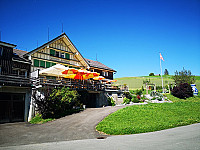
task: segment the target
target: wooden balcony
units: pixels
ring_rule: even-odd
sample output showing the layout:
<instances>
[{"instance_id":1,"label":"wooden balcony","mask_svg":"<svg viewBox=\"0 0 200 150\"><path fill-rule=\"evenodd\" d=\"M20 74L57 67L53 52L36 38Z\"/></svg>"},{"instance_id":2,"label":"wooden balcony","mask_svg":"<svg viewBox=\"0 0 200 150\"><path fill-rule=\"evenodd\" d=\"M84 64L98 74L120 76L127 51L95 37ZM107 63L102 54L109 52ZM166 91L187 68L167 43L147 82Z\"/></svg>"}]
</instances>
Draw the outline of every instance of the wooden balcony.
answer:
<instances>
[{"instance_id":1,"label":"wooden balcony","mask_svg":"<svg viewBox=\"0 0 200 150\"><path fill-rule=\"evenodd\" d=\"M9 75L0 75L0 85L7 86L14 86L27 87L31 87L32 83L33 82L29 79L31 78L22 77L24 76Z\"/></svg>"},{"instance_id":2,"label":"wooden balcony","mask_svg":"<svg viewBox=\"0 0 200 150\"><path fill-rule=\"evenodd\" d=\"M97 81L87 80L76 80L63 78L57 79L48 79L45 77L38 77L40 78L36 78L32 79L33 84L36 88L48 86L59 87L64 87L62 86L69 87L70 89L79 90L84 90L99 91L103 91L105 89L105 85Z\"/></svg>"}]
</instances>

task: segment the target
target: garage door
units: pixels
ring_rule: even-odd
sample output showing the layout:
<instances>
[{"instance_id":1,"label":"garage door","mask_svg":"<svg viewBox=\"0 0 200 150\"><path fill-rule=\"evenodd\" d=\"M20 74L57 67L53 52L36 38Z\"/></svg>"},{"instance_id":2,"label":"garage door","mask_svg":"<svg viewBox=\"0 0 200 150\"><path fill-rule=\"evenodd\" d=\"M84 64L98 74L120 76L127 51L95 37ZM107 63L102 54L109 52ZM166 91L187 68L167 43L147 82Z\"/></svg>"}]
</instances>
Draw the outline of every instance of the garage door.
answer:
<instances>
[{"instance_id":1,"label":"garage door","mask_svg":"<svg viewBox=\"0 0 200 150\"><path fill-rule=\"evenodd\" d=\"M19 122L24 121L24 114L25 94L9 93L0 93L0 123L15 122Z\"/></svg>"}]
</instances>

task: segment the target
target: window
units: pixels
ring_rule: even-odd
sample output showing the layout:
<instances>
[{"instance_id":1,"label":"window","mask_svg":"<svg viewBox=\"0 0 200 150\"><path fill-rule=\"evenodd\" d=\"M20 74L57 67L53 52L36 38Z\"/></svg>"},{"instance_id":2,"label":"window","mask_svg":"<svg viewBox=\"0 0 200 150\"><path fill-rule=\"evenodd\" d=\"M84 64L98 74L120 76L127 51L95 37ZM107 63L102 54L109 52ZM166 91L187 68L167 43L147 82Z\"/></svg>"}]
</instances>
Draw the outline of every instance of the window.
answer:
<instances>
[{"instance_id":1,"label":"window","mask_svg":"<svg viewBox=\"0 0 200 150\"><path fill-rule=\"evenodd\" d=\"M56 58L57 57L59 57L59 52L57 50L55 53Z\"/></svg>"},{"instance_id":2,"label":"window","mask_svg":"<svg viewBox=\"0 0 200 150\"><path fill-rule=\"evenodd\" d=\"M44 67L45 69L45 61L40 60L40 67Z\"/></svg>"},{"instance_id":3,"label":"window","mask_svg":"<svg viewBox=\"0 0 200 150\"><path fill-rule=\"evenodd\" d=\"M34 60L34 65L35 67L39 67L39 60L35 59Z\"/></svg>"},{"instance_id":4,"label":"window","mask_svg":"<svg viewBox=\"0 0 200 150\"><path fill-rule=\"evenodd\" d=\"M50 54L51 56L55 56L55 50L50 49Z\"/></svg>"},{"instance_id":5,"label":"window","mask_svg":"<svg viewBox=\"0 0 200 150\"><path fill-rule=\"evenodd\" d=\"M61 53L61 58L64 58L65 55L63 54L65 53Z\"/></svg>"},{"instance_id":6,"label":"window","mask_svg":"<svg viewBox=\"0 0 200 150\"><path fill-rule=\"evenodd\" d=\"M41 54L41 58L45 58L45 55L43 54Z\"/></svg>"},{"instance_id":7,"label":"window","mask_svg":"<svg viewBox=\"0 0 200 150\"><path fill-rule=\"evenodd\" d=\"M18 76L18 70L17 69L13 69L12 74Z\"/></svg>"},{"instance_id":8,"label":"window","mask_svg":"<svg viewBox=\"0 0 200 150\"><path fill-rule=\"evenodd\" d=\"M47 62L46 60L46 68L52 67L51 66L51 62Z\"/></svg>"},{"instance_id":9,"label":"window","mask_svg":"<svg viewBox=\"0 0 200 150\"><path fill-rule=\"evenodd\" d=\"M52 63L52 66L56 65L56 63Z\"/></svg>"},{"instance_id":10,"label":"window","mask_svg":"<svg viewBox=\"0 0 200 150\"><path fill-rule=\"evenodd\" d=\"M4 55L3 54L3 47L0 47L0 56Z\"/></svg>"},{"instance_id":11,"label":"window","mask_svg":"<svg viewBox=\"0 0 200 150\"><path fill-rule=\"evenodd\" d=\"M108 76L108 72L102 71L102 75L104 76Z\"/></svg>"},{"instance_id":12,"label":"window","mask_svg":"<svg viewBox=\"0 0 200 150\"><path fill-rule=\"evenodd\" d=\"M20 76L27 77L27 71L25 70L21 71L23 70L20 70L19 73Z\"/></svg>"},{"instance_id":13,"label":"window","mask_svg":"<svg viewBox=\"0 0 200 150\"><path fill-rule=\"evenodd\" d=\"M106 72L106 76L108 76L108 72Z\"/></svg>"},{"instance_id":14,"label":"window","mask_svg":"<svg viewBox=\"0 0 200 150\"><path fill-rule=\"evenodd\" d=\"M105 72L103 70L102 72L102 76L105 76Z\"/></svg>"},{"instance_id":15,"label":"window","mask_svg":"<svg viewBox=\"0 0 200 150\"><path fill-rule=\"evenodd\" d=\"M70 55L67 53L65 53L65 57L66 59L70 59Z\"/></svg>"}]
</instances>

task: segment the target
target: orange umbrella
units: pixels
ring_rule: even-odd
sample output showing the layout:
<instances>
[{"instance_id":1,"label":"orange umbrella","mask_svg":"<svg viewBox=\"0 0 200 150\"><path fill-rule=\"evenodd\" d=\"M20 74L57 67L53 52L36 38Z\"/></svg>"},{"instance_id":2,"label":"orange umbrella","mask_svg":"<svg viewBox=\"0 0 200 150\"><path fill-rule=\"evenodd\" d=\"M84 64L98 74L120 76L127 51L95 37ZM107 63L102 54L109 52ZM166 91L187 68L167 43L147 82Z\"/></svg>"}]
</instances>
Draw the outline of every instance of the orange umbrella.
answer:
<instances>
[{"instance_id":1,"label":"orange umbrella","mask_svg":"<svg viewBox=\"0 0 200 150\"><path fill-rule=\"evenodd\" d=\"M97 76L99 77L95 77L92 79L97 80L101 80L106 79L102 76Z\"/></svg>"},{"instance_id":2,"label":"orange umbrella","mask_svg":"<svg viewBox=\"0 0 200 150\"><path fill-rule=\"evenodd\" d=\"M91 72L87 73L84 77L87 79L91 78L98 77L100 74L96 72Z\"/></svg>"},{"instance_id":3,"label":"orange umbrella","mask_svg":"<svg viewBox=\"0 0 200 150\"><path fill-rule=\"evenodd\" d=\"M67 78L75 79L84 80L91 78L98 77L100 74L96 72L91 72L84 69L79 69L79 70L72 68L68 68L68 69L62 72L63 75L64 73L64 77Z\"/></svg>"},{"instance_id":4,"label":"orange umbrella","mask_svg":"<svg viewBox=\"0 0 200 150\"><path fill-rule=\"evenodd\" d=\"M78 70L73 68L68 68L68 69L62 72L62 74L77 74L78 72Z\"/></svg>"},{"instance_id":5,"label":"orange umbrella","mask_svg":"<svg viewBox=\"0 0 200 150\"><path fill-rule=\"evenodd\" d=\"M110 80L105 83L110 83L108 82L112 83L110 82L116 82L118 80Z\"/></svg>"}]
</instances>

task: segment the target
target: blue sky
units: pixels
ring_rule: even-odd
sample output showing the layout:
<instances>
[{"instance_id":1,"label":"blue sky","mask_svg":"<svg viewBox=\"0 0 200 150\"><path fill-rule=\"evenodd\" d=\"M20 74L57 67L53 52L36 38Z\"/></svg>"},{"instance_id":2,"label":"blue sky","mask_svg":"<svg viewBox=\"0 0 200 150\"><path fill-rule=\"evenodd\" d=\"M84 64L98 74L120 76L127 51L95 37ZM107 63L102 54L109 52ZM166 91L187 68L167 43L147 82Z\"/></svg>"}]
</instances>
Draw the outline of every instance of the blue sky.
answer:
<instances>
[{"instance_id":1,"label":"blue sky","mask_svg":"<svg viewBox=\"0 0 200 150\"><path fill-rule=\"evenodd\" d=\"M8 0L1 0L0 3L1 24L0 22L1 40L3 41L16 44L18 49L30 51L37 47L37 40L39 46L48 41L48 26L50 33L50 40L61 34L63 22L64 31L69 37L77 48L85 58L96 60L97 54L97 60L118 71L115 77L139 76L148 75L151 71L158 75L160 72L160 67L159 52L161 52L165 60L162 64L163 70L168 69L169 73L173 75L176 70L181 71L183 67L196 75L200 75L200 0L140 0L136 1L132 0L65 0L48 1L42 0Z\"/></svg>"}]
</instances>

